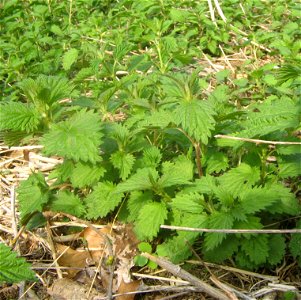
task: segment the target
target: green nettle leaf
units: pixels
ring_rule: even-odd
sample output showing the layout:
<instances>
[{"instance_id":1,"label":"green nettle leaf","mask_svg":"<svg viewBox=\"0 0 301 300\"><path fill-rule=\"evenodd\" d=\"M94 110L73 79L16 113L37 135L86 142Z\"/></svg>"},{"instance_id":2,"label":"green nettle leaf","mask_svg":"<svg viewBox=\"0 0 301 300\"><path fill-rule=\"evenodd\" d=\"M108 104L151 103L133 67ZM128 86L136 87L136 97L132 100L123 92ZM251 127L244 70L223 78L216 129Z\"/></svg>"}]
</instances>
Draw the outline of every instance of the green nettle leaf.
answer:
<instances>
[{"instance_id":1,"label":"green nettle leaf","mask_svg":"<svg viewBox=\"0 0 301 300\"><path fill-rule=\"evenodd\" d=\"M175 198L173 198L171 204L172 208L175 208L183 212L194 213L200 213L203 211L203 207L200 202L201 195L197 194L189 193L191 194L177 194Z\"/></svg>"},{"instance_id":2,"label":"green nettle leaf","mask_svg":"<svg viewBox=\"0 0 301 300\"><path fill-rule=\"evenodd\" d=\"M242 191L240 195L241 200L241 204L242 210L248 214L254 214L254 213L262 210L270 206L279 200L279 195L277 191L276 191L271 188L265 188L255 187L252 189L250 189Z\"/></svg>"},{"instance_id":3,"label":"green nettle leaf","mask_svg":"<svg viewBox=\"0 0 301 300\"><path fill-rule=\"evenodd\" d=\"M154 183L157 181L158 177L158 173L155 169L151 168L141 168L143 169L138 169L137 172L124 182L119 184L116 191L119 192L126 192L138 190L147 190L152 188Z\"/></svg>"},{"instance_id":4,"label":"green nettle leaf","mask_svg":"<svg viewBox=\"0 0 301 300\"><path fill-rule=\"evenodd\" d=\"M63 99L69 97L73 89L73 86L67 78L60 76L52 76L40 75L35 79L30 78L26 79L19 83L19 85L28 100L33 103L37 109L41 108L42 112L45 112L45 104L51 105L58 101Z\"/></svg>"},{"instance_id":5,"label":"green nettle leaf","mask_svg":"<svg viewBox=\"0 0 301 300\"><path fill-rule=\"evenodd\" d=\"M260 173L259 168L255 167L252 167L247 164L243 163L242 163L237 167L232 169L224 174L218 178L219 183L226 189L234 195L239 195L244 188L252 187L255 183L259 181L260 177Z\"/></svg>"},{"instance_id":6,"label":"green nettle leaf","mask_svg":"<svg viewBox=\"0 0 301 300\"><path fill-rule=\"evenodd\" d=\"M16 252L12 251L9 247L2 243L0 243L0 283L17 283L25 280L29 281L33 281L37 280L34 272L30 268L30 264L26 262L24 258L18 257Z\"/></svg>"},{"instance_id":7,"label":"green nettle leaf","mask_svg":"<svg viewBox=\"0 0 301 300\"><path fill-rule=\"evenodd\" d=\"M83 216L85 213L85 208L80 198L69 191L60 191L53 202L52 202L50 206L51 210L59 212L64 212L79 217Z\"/></svg>"},{"instance_id":8,"label":"green nettle leaf","mask_svg":"<svg viewBox=\"0 0 301 300\"><path fill-rule=\"evenodd\" d=\"M248 118L241 124L245 129L237 134L238 136L249 137L261 136L277 131L298 126L299 122L300 109L300 105L291 99L287 97L283 97L272 100L268 99L261 104L257 104L253 109L249 111Z\"/></svg>"},{"instance_id":9,"label":"green nettle leaf","mask_svg":"<svg viewBox=\"0 0 301 300\"><path fill-rule=\"evenodd\" d=\"M46 184L44 176L40 173L36 173L30 175L27 180L21 182L17 190L18 194L19 207L21 214L22 221L28 215L35 212L42 212L43 208L47 203L49 199L48 185Z\"/></svg>"},{"instance_id":10,"label":"green nettle leaf","mask_svg":"<svg viewBox=\"0 0 301 300\"><path fill-rule=\"evenodd\" d=\"M137 220L139 215L140 210L147 204L152 203L152 200L153 196L150 191L145 192L139 191L135 191L131 192L130 196L127 202L127 206L129 213L129 215L127 219L128 222L133 222Z\"/></svg>"},{"instance_id":11,"label":"green nettle leaf","mask_svg":"<svg viewBox=\"0 0 301 300\"><path fill-rule=\"evenodd\" d=\"M167 257L174 263L178 263L183 261L191 256L191 251L189 247L185 247L184 245L187 244L188 239L184 239L186 238L182 236L176 236L174 237L169 239L162 244L157 246L157 247L156 251L159 256L163 257Z\"/></svg>"},{"instance_id":12,"label":"green nettle leaf","mask_svg":"<svg viewBox=\"0 0 301 300\"><path fill-rule=\"evenodd\" d=\"M77 164L76 162L74 169L70 172L71 176L70 179L73 187L75 187L82 188L87 186L91 186L98 182L99 179L102 178L105 173L105 169L102 167L96 164L96 165L89 163L78 162Z\"/></svg>"},{"instance_id":13,"label":"green nettle leaf","mask_svg":"<svg viewBox=\"0 0 301 300\"><path fill-rule=\"evenodd\" d=\"M292 255L295 259L298 259L299 264L301 267L301 234L292 234L292 236L289 244L289 248ZM301 222L300 220L297 224L296 228L299 229L301 229Z\"/></svg>"},{"instance_id":14,"label":"green nettle leaf","mask_svg":"<svg viewBox=\"0 0 301 300\"><path fill-rule=\"evenodd\" d=\"M228 167L228 158L224 153L220 152L212 152L214 153L210 153L210 155L207 159L206 162L206 173L209 174L213 173L214 172L218 173L227 169Z\"/></svg>"},{"instance_id":15,"label":"green nettle leaf","mask_svg":"<svg viewBox=\"0 0 301 300\"><path fill-rule=\"evenodd\" d=\"M256 265L259 265L266 262L269 255L269 246L268 239L267 235L260 234L262 235L257 235L256 237L252 237L249 239L245 239L242 243L242 244L241 248L250 260L252 262Z\"/></svg>"},{"instance_id":16,"label":"green nettle leaf","mask_svg":"<svg viewBox=\"0 0 301 300\"><path fill-rule=\"evenodd\" d=\"M57 35L59 36L63 36L64 34L60 27L54 24L53 24L50 29L51 31L52 32Z\"/></svg>"},{"instance_id":17,"label":"green nettle leaf","mask_svg":"<svg viewBox=\"0 0 301 300\"><path fill-rule=\"evenodd\" d=\"M278 195L277 200L278 198L278 202L269 207L268 210L271 213L281 213L279 214L285 213L291 215L296 215L300 214L301 210L301 208L297 198L296 197L291 191L290 188L285 187L283 184L279 183L275 183L268 187L272 192L272 194L276 194Z\"/></svg>"},{"instance_id":18,"label":"green nettle leaf","mask_svg":"<svg viewBox=\"0 0 301 300\"><path fill-rule=\"evenodd\" d=\"M186 187L185 190L187 192L198 192L204 194L209 194L209 195L213 194L215 190L217 185L217 178L210 175L206 175L199 179L196 179L193 186Z\"/></svg>"},{"instance_id":19,"label":"green nettle leaf","mask_svg":"<svg viewBox=\"0 0 301 300\"><path fill-rule=\"evenodd\" d=\"M221 243L218 247L218 251L217 253L217 249L210 249L212 250L203 249L204 256L205 260L208 260L213 262L220 263L227 259L231 258L232 254L233 256L235 252L237 252L239 244L239 240L233 235L227 235L226 237Z\"/></svg>"},{"instance_id":20,"label":"green nettle leaf","mask_svg":"<svg viewBox=\"0 0 301 300\"><path fill-rule=\"evenodd\" d=\"M179 156L175 162L174 163L167 161L162 164L163 168L162 172L163 174L159 180L158 183L161 187L169 187L174 185L191 184L191 180L193 179L193 172L194 166L193 164L187 157L183 156Z\"/></svg>"},{"instance_id":21,"label":"green nettle leaf","mask_svg":"<svg viewBox=\"0 0 301 300\"><path fill-rule=\"evenodd\" d=\"M41 141L45 147L44 152L47 155L57 155L72 159L75 161L79 161L95 163L100 160L99 151L102 136L100 118L97 113L83 109L75 114L67 120L54 125L49 132L44 135Z\"/></svg>"},{"instance_id":22,"label":"green nettle leaf","mask_svg":"<svg viewBox=\"0 0 301 300\"><path fill-rule=\"evenodd\" d=\"M279 175L281 178L296 177L301 175L301 154L299 153L298 154L286 156L282 156L279 160L278 167L279 165ZM299 151L301 150L301 147L299 147Z\"/></svg>"},{"instance_id":23,"label":"green nettle leaf","mask_svg":"<svg viewBox=\"0 0 301 300\"><path fill-rule=\"evenodd\" d=\"M162 158L162 155L160 151L157 147L153 146L143 150L143 164L147 167L151 167L156 168L159 164Z\"/></svg>"},{"instance_id":24,"label":"green nettle leaf","mask_svg":"<svg viewBox=\"0 0 301 300\"><path fill-rule=\"evenodd\" d=\"M172 260L174 263L178 263L188 258L192 255L191 249L190 249L189 245L193 245L193 244L196 239L200 234L199 232L193 232L179 231L177 235L169 239L162 244L157 246L156 253L161 256L165 256ZM183 219L181 223L176 225L184 226L187 227L202 228L206 227L207 223L207 219L208 219L206 215L198 214L194 214L188 213L183 215Z\"/></svg>"},{"instance_id":25,"label":"green nettle leaf","mask_svg":"<svg viewBox=\"0 0 301 300\"><path fill-rule=\"evenodd\" d=\"M158 111L154 111L149 115L145 116L145 117L140 123L139 121L140 126L147 127L155 127L164 128L168 126L172 121L172 114L169 112L162 109Z\"/></svg>"},{"instance_id":26,"label":"green nettle leaf","mask_svg":"<svg viewBox=\"0 0 301 300\"><path fill-rule=\"evenodd\" d=\"M190 136L197 140L199 140L206 145L208 143L208 139L211 135L211 131L214 129L215 123L214 117L215 113L213 108L208 101L203 101L195 99L189 102L188 101L184 102L184 101L179 104L174 111L174 122L179 126Z\"/></svg>"},{"instance_id":27,"label":"green nettle leaf","mask_svg":"<svg viewBox=\"0 0 301 300\"><path fill-rule=\"evenodd\" d=\"M59 182L64 182L68 180L72 174L72 173L74 169L74 162L71 160L64 160L62 164L58 165L55 170L50 173L48 177L49 179L53 179L57 178Z\"/></svg>"},{"instance_id":28,"label":"green nettle leaf","mask_svg":"<svg viewBox=\"0 0 301 300\"><path fill-rule=\"evenodd\" d=\"M227 212L213 212L209 219L209 228L214 229L230 229L233 227L234 219L232 215ZM205 237L205 246L206 250L211 250L215 248L226 238L226 234L224 233L207 233Z\"/></svg>"},{"instance_id":29,"label":"green nettle leaf","mask_svg":"<svg viewBox=\"0 0 301 300\"><path fill-rule=\"evenodd\" d=\"M78 50L74 48L72 48L66 52L63 56L63 66L64 70L69 70L71 67L76 61L78 57Z\"/></svg>"},{"instance_id":30,"label":"green nettle leaf","mask_svg":"<svg viewBox=\"0 0 301 300\"><path fill-rule=\"evenodd\" d=\"M153 202L152 203L146 204L140 211L137 222L135 224L135 231L137 235L138 239L142 240L146 239L150 240L156 236L160 228L160 225L164 224L164 222L167 217L167 209L165 203Z\"/></svg>"},{"instance_id":31,"label":"green nettle leaf","mask_svg":"<svg viewBox=\"0 0 301 300\"><path fill-rule=\"evenodd\" d=\"M8 130L21 131L32 132L37 129L40 123L41 117L39 113L33 105L16 102L11 102L0 106L0 130Z\"/></svg>"},{"instance_id":32,"label":"green nettle leaf","mask_svg":"<svg viewBox=\"0 0 301 300\"><path fill-rule=\"evenodd\" d=\"M286 246L285 242L285 238L283 236L274 234L275 235L270 235L268 242L269 250L269 254L268 263L271 265L275 265L279 264L282 260L285 254Z\"/></svg>"},{"instance_id":33,"label":"green nettle leaf","mask_svg":"<svg viewBox=\"0 0 301 300\"><path fill-rule=\"evenodd\" d=\"M115 168L117 168L120 172L120 176L122 180L125 180L127 178L131 171L135 161L135 157L131 154L129 153L125 153L121 151L117 151L110 156L110 160Z\"/></svg>"},{"instance_id":34,"label":"green nettle leaf","mask_svg":"<svg viewBox=\"0 0 301 300\"><path fill-rule=\"evenodd\" d=\"M87 196L85 200L86 205L87 209L87 217L91 219L96 219L97 218L106 216L109 212L113 211L116 206L121 202L124 196L122 192L117 192L116 187L113 183L109 182L100 182L95 188L92 193Z\"/></svg>"}]
</instances>

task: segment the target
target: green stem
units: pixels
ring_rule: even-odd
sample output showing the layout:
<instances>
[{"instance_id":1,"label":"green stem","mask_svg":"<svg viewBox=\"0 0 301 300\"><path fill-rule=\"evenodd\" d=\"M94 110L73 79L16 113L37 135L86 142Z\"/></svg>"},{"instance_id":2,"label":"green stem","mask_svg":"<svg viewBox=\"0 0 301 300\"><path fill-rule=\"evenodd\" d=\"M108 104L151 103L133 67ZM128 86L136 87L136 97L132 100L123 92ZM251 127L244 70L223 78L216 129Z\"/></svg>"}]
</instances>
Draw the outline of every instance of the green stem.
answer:
<instances>
[{"instance_id":1,"label":"green stem","mask_svg":"<svg viewBox=\"0 0 301 300\"><path fill-rule=\"evenodd\" d=\"M198 142L194 144L195 151L196 155L196 163L199 177L202 177L203 176L203 172L201 162L201 152L200 143Z\"/></svg>"}]
</instances>

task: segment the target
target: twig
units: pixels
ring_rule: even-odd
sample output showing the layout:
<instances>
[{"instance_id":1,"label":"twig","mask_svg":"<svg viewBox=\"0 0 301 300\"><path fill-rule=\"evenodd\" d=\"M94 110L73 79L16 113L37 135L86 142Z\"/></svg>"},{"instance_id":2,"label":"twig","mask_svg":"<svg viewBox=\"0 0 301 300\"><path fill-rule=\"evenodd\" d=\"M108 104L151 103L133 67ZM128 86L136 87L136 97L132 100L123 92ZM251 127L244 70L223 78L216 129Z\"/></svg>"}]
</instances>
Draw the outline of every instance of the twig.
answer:
<instances>
[{"instance_id":1,"label":"twig","mask_svg":"<svg viewBox=\"0 0 301 300\"><path fill-rule=\"evenodd\" d=\"M42 276L46 274L46 273L50 268L53 265L54 265L61 256L65 254L64 253L71 247L66 247L59 256L60 257L57 257L56 261L53 261L49 267L49 268L48 268L40 275L36 275L40 278L42 278ZM20 299L21 299L27 294L29 290L31 290L32 287L36 285L37 282L35 282L31 284L27 289L19 298Z\"/></svg>"},{"instance_id":2,"label":"twig","mask_svg":"<svg viewBox=\"0 0 301 300\"><path fill-rule=\"evenodd\" d=\"M55 264L56 268L57 266L56 271L59 279L62 279L63 277L62 271L61 270L57 261L57 255L55 247L53 241L52 237L52 233L50 227L49 221L47 219L46 230L48 237L48 241L52 254L53 259L54 259Z\"/></svg>"},{"instance_id":3,"label":"twig","mask_svg":"<svg viewBox=\"0 0 301 300\"><path fill-rule=\"evenodd\" d=\"M177 230L184 231L199 232L220 233L240 233L238 234L245 233L253 233L262 234L269 233L273 234L294 233L301 233L301 229L285 229L281 230L275 229L261 229L263 230L257 229L215 229L201 228L183 227L179 226L161 225L160 228L162 229Z\"/></svg>"},{"instance_id":4,"label":"twig","mask_svg":"<svg viewBox=\"0 0 301 300\"><path fill-rule=\"evenodd\" d=\"M177 292L175 291L182 292L199 292L203 291L199 288L194 287L196 286L151 286L147 286L147 289L139 290L131 292L115 294L112 296L115 298L120 296L131 295L142 294L158 292ZM109 298L105 297L94 297L94 300L106 300Z\"/></svg>"},{"instance_id":5,"label":"twig","mask_svg":"<svg viewBox=\"0 0 301 300\"><path fill-rule=\"evenodd\" d=\"M221 51L224 57L224 60L231 70L233 74L234 72L235 74L235 71L228 59L224 51L223 50L222 46L219 44L219 48Z\"/></svg>"},{"instance_id":6,"label":"twig","mask_svg":"<svg viewBox=\"0 0 301 300\"><path fill-rule=\"evenodd\" d=\"M190 283L187 281L176 279L172 279L164 277L159 276L155 276L147 274L139 274L141 273L132 272L131 274L134 276L141 278L145 278L157 280L172 282L174 283L181 284L185 285Z\"/></svg>"},{"instance_id":7,"label":"twig","mask_svg":"<svg viewBox=\"0 0 301 300\"><path fill-rule=\"evenodd\" d=\"M259 144L263 144L280 145L301 145L301 142L292 142L274 141L270 141L257 139L253 139L247 138L237 137L225 135L218 134L218 135L213 136L216 138L229 139L248 142Z\"/></svg>"},{"instance_id":8,"label":"twig","mask_svg":"<svg viewBox=\"0 0 301 300\"><path fill-rule=\"evenodd\" d=\"M167 260L153 256L148 253L142 253L141 255L149 259L168 271L174 275L179 277L187 281L188 281L196 287L200 288L203 291L212 297L222 300L229 300L229 297L228 297L223 293L219 290L202 281L181 268L180 266L175 265Z\"/></svg>"},{"instance_id":9,"label":"twig","mask_svg":"<svg viewBox=\"0 0 301 300\"><path fill-rule=\"evenodd\" d=\"M227 20L222 10L218 1L219 0L214 0L214 3L219 15L226 24Z\"/></svg>"},{"instance_id":10,"label":"twig","mask_svg":"<svg viewBox=\"0 0 301 300\"><path fill-rule=\"evenodd\" d=\"M28 150L41 149L45 146L41 145L30 145L26 146L15 146L11 147L7 146L0 146L0 149L2 149L6 151L4 152L9 151L13 151L24 150ZM2 154L2 151L1 152Z\"/></svg>"},{"instance_id":11,"label":"twig","mask_svg":"<svg viewBox=\"0 0 301 300\"><path fill-rule=\"evenodd\" d=\"M60 214L67 217L73 221L84 224L92 230L103 239L105 240L105 244L107 247L110 256L114 258L113 252L112 245L111 241L107 235L101 232L94 227L90 222L83 220L80 219L72 215L65 213L60 212ZM109 269L110 275L109 282L107 290L107 299L111 300L112 298L112 290L113 282L114 270L114 266L110 264ZM96 272L94 277L89 291L88 290L88 294L89 296L92 287L96 278L98 272ZM98 271L100 268L101 263L103 256L104 252L104 250L100 259L100 262L98 266L99 267ZM54 214L51 212L43 212L48 216L50 216Z\"/></svg>"},{"instance_id":12,"label":"twig","mask_svg":"<svg viewBox=\"0 0 301 300\"><path fill-rule=\"evenodd\" d=\"M274 282L279 280L279 278L277 276L267 275L257 273L249 271L236 268L227 266L219 265L212 263L205 262L201 261L193 260L189 260L185 262L189 263L203 265L203 264L208 266L221 269L235 273L237 273L258 278Z\"/></svg>"},{"instance_id":13,"label":"twig","mask_svg":"<svg viewBox=\"0 0 301 300\"><path fill-rule=\"evenodd\" d=\"M183 296L188 294L190 292L184 292L186 291L178 293L177 293L173 295L167 296L159 299L162 300L169 300L174 298L177 297Z\"/></svg>"}]
</instances>

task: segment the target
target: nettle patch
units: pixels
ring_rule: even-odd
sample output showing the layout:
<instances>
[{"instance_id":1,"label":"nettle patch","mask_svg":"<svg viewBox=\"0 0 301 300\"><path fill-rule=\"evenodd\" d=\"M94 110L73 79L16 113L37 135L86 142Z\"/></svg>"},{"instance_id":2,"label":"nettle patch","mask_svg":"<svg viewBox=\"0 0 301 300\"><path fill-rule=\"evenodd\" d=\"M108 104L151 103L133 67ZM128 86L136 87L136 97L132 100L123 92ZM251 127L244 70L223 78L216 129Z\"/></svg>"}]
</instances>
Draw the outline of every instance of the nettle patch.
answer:
<instances>
[{"instance_id":1,"label":"nettle patch","mask_svg":"<svg viewBox=\"0 0 301 300\"><path fill-rule=\"evenodd\" d=\"M2 7L1 29L4 33L1 37L0 79L1 83L0 123L1 137L7 145L42 143L44 155L63 157L63 161L47 178L41 173L33 174L17 188L22 223L32 229L43 220L43 211L63 212L87 220L110 220L116 216L122 222L134 224L135 233L140 241L152 242L154 252L179 263L191 256L191 246L195 245L206 260L221 262L231 259L240 267L252 269L280 264L287 253L301 262L300 234L290 235L204 233L179 231L173 232L160 229L161 224L197 228L220 229L277 229L300 228L300 143L300 62L296 57L301 47L296 41L299 35L297 23L298 9L293 1L271 1L268 8L274 10L269 25L270 32L257 26L259 16L267 11L267 4L261 1L246 1L244 11L232 8L237 1L230 1L224 12L233 22L227 23L219 21L215 24L207 17L208 5L197 1L175 3L171 1L123 1L95 6L95 1L83 1L75 7L53 1L46 4L39 1L7 1ZM269 63L250 71L250 61L244 61L246 75L239 79L232 78L229 70L202 77L198 59L200 55L217 56L236 53L238 46L250 46L249 51L255 57L262 57L265 50L283 64ZM255 139L285 142L279 144L271 142L251 141ZM223 138L227 135L238 139ZM268 45L271 50L259 45Z\"/></svg>"}]
</instances>

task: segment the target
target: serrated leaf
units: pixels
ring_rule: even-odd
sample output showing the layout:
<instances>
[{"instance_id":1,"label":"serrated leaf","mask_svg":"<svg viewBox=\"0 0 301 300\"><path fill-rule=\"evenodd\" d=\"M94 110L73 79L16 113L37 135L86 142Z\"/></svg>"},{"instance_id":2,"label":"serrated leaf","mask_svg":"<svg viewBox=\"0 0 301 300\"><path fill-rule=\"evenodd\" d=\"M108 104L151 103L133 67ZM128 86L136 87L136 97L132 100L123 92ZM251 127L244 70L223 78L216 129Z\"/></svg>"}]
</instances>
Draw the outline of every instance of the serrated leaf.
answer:
<instances>
[{"instance_id":1,"label":"serrated leaf","mask_svg":"<svg viewBox=\"0 0 301 300\"><path fill-rule=\"evenodd\" d=\"M273 190L274 189L266 188L254 187L254 188L246 190L241 192L240 196L241 200L241 206L243 211L248 214L254 214L254 213L262 210L270 206L279 200L279 196L278 192Z\"/></svg>"},{"instance_id":2,"label":"serrated leaf","mask_svg":"<svg viewBox=\"0 0 301 300\"><path fill-rule=\"evenodd\" d=\"M158 173L155 169L149 168L144 168L142 169L138 169L137 172L124 182L119 184L116 191L119 192L126 192L138 190L147 190L152 188L158 177Z\"/></svg>"},{"instance_id":3,"label":"serrated leaf","mask_svg":"<svg viewBox=\"0 0 301 300\"><path fill-rule=\"evenodd\" d=\"M184 247L185 244L188 239L187 240L182 236L176 236L166 241L162 244L157 246L156 252L159 256L164 257L168 257L174 264L179 263L183 261L191 256L191 251L189 247Z\"/></svg>"},{"instance_id":4,"label":"serrated leaf","mask_svg":"<svg viewBox=\"0 0 301 300\"><path fill-rule=\"evenodd\" d=\"M56 166L56 169L49 174L48 179L53 179L57 178L59 182L64 182L68 180L72 174L74 167L74 162L71 160L63 160L65 161L61 164Z\"/></svg>"},{"instance_id":5,"label":"serrated leaf","mask_svg":"<svg viewBox=\"0 0 301 300\"><path fill-rule=\"evenodd\" d=\"M200 141L204 144L208 144L208 139L211 135L211 131L213 130L215 125L215 121L213 117L215 113L212 107L209 102L197 100L193 100L191 101L181 102L174 111L174 122L184 130L188 135L192 137L198 141Z\"/></svg>"},{"instance_id":6,"label":"serrated leaf","mask_svg":"<svg viewBox=\"0 0 301 300\"><path fill-rule=\"evenodd\" d=\"M224 153L220 152L214 152L209 154L208 159L206 156L206 174L210 174L214 172L216 172L218 173L227 169L228 167L228 158Z\"/></svg>"},{"instance_id":7,"label":"serrated leaf","mask_svg":"<svg viewBox=\"0 0 301 300\"><path fill-rule=\"evenodd\" d=\"M143 166L156 168L159 164L162 158L162 155L160 151L157 147L153 146L143 150L143 164L145 165Z\"/></svg>"},{"instance_id":8,"label":"serrated leaf","mask_svg":"<svg viewBox=\"0 0 301 300\"><path fill-rule=\"evenodd\" d=\"M297 234L292 234L292 236L289 244L289 248L291 253L294 258L299 258L300 266L301 264L301 234L299 234L295 233ZM301 222L300 220L297 224L296 228L299 229L301 229Z\"/></svg>"},{"instance_id":9,"label":"serrated leaf","mask_svg":"<svg viewBox=\"0 0 301 300\"><path fill-rule=\"evenodd\" d=\"M191 193L189 194L179 194L174 198L172 200L171 204L172 208L175 208L183 212L194 213L200 213L203 211L203 207L200 202L200 195Z\"/></svg>"},{"instance_id":10,"label":"serrated leaf","mask_svg":"<svg viewBox=\"0 0 301 300\"><path fill-rule=\"evenodd\" d=\"M231 229L233 225L234 221L234 219L232 215L227 212L213 212L209 219L209 228L212 229ZM217 247L222 241L226 236L226 234L224 233L206 233L205 240L205 247L207 250L211 250Z\"/></svg>"},{"instance_id":11,"label":"serrated leaf","mask_svg":"<svg viewBox=\"0 0 301 300\"><path fill-rule=\"evenodd\" d=\"M99 151L99 147L101 143L102 134L101 131L100 116L96 113L83 109L72 116L67 120L59 123L52 126L49 132L44 135L41 141L44 146L44 153L47 155L56 155L71 159L75 161L80 161L95 163L100 160Z\"/></svg>"},{"instance_id":12,"label":"serrated leaf","mask_svg":"<svg viewBox=\"0 0 301 300\"><path fill-rule=\"evenodd\" d=\"M39 113L34 106L21 103L17 102L11 102L0 106L0 130L8 130L19 131L32 132L37 129L41 121L41 117Z\"/></svg>"},{"instance_id":13,"label":"serrated leaf","mask_svg":"<svg viewBox=\"0 0 301 300\"><path fill-rule=\"evenodd\" d=\"M85 200L86 205L87 209L87 217L91 219L95 219L101 217L105 217L109 213L114 210L115 207L120 203L123 198L123 193L119 192L116 192L116 187L113 183L109 182L100 182L95 188L92 193L87 196Z\"/></svg>"},{"instance_id":14,"label":"serrated leaf","mask_svg":"<svg viewBox=\"0 0 301 300\"><path fill-rule=\"evenodd\" d=\"M21 214L22 221L26 216L37 211L42 212L43 208L47 203L49 199L49 189L44 177L41 173L36 173L30 175L27 180L21 182L17 190L18 196L17 198L19 202L19 207Z\"/></svg>"},{"instance_id":15,"label":"serrated leaf","mask_svg":"<svg viewBox=\"0 0 301 300\"><path fill-rule=\"evenodd\" d=\"M51 204L50 206L51 210L59 212L63 212L79 217L83 216L85 213L85 208L81 199L76 195L75 195L69 191L59 191L55 199Z\"/></svg>"},{"instance_id":16,"label":"serrated leaf","mask_svg":"<svg viewBox=\"0 0 301 300\"><path fill-rule=\"evenodd\" d=\"M74 48L72 48L66 52L63 56L62 62L64 70L66 70L66 71L70 69L72 65L77 60L78 56L78 50Z\"/></svg>"},{"instance_id":17,"label":"serrated leaf","mask_svg":"<svg viewBox=\"0 0 301 300\"><path fill-rule=\"evenodd\" d=\"M258 168L256 167L252 167L247 164L243 163L241 163L238 167L234 168L227 172L218 178L218 180L221 186L222 186L226 189L231 193L238 196L244 188L252 187L254 184L260 180L260 173Z\"/></svg>"},{"instance_id":18,"label":"serrated leaf","mask_svg":"<svg viewBox=\"0 0 301 300\"><path fill-rule=\"evenodd\" d=\"M152 203L146 204L140 211L137 222L135 224L135 231L137 235L138 239L142 240L147 239L151 240L156 236L160 228L160 225L164 224L164 222L167 217L167 209L165 203L153 202Z\"/></svg>"},{"instance_id":19,"label":"serrated leaf","mask_svg":"<svg viewBox=\"0 0 301 300\"><path fill-rule=\"evenodd\" d=\"M151 203L152 201L152 196L151 192L147 191L147 192L138 191L135 191L131 192L130 196L127 202L127 206L129 213L128 219L127 217L128 222L133 222L137 220L139 215L140 210L147 204Z\"/></svg>"},{"instance_id":20,"label":"serrated leaf","mask_svg":"<svg viewBox=\"0 0 301 300\"><path fill-rule=\"evenodd\" d=\"M71 182L73 187L75 187L82 188L87 186L91 186L98 182L99 179L103 177L105 170L104 168L96 164L96 165L89 163L88 163L79 162L75 164L74 168L70 174L70 180Z\"/></svg>"},{"instance_id":21,"label":"serrated leaf","mask_svg":"<svg viewBox=\"0 0 301 300\"><path fill-rule=\"evenodd\" d=\"M19 87L21 88L27 99L35 105L36 109L40 110L42 114L45 113L45 103L50 106L55 103L65 98L69 97L73 89L73 86L67 78L60 76L53 76L39 75L37 79L28 78L23 80L19 83Z\"/></svg>"},{"instance_id":22,"label":"serrated leaf","mask_svg":"<svg viewBox=\"0 0 301 300\"><path fill-rule=\"evenodd\" d=\"M243 241L241 248L250 260L250 261L256 265L258 265L262 264L266 262L269 255L269 249L268 238L266 235L260 234L262 235L257 235L256 237L252 237Z\"/></svg>"},{"instance_id":23,"label":"serrated leaf","mask_svg":"<svg viewBox=\"0 0 301 300\"><path fill-rule=\"evenodd\" d=\"M285 239L283 236L274 234L276 235L270 235L268 242L269 250L269 252L268 263L273 266L279 264L282 260L285 254L286 245L285 243Z\"/></svg>"},{"instance_id":24,"label":"serrated leaf","mask_svg":"<svg viewBox=\"0 0 301 300\"><path fill-rule=\"evenodd\" d=\"M193 186L190 186L184 188L185 192L197 192L203 194L213 194L216 188L217 184L217 179L214 177L210 175L206 175L199 179L196 179Z\"/></svg>"},{"instance_id":25,"label":"serrated leaf","mask_svg":"<svg viewBox=\"0 0 301 300\"><path fill-rule=\"evenodd\" d=\"M204 257L205 260L211 261L216 263L220 263L227 259L230 259L235 252L237 252L239 244L239 240L233 235L228 235L221 243L218 248L218 252L217 253L217 249L210 249L212 250L203 249Z\"/></svg>"},{"instance_id":26,"label":"serrated leaf","mask_svg":"<svg viewBox=\"0 0 301 300\"><path fill-rule=\"evenodd\" d=\"M278 213L282 214L284 213L292 215L296 215L300 214L301 210L301 208L297 198L296 197L291 191L290 188L285 187L283 184L279 183L277 184L272 184L272 185L268 187L272 192L273 194L277 194L278 196L278 202L268 208L269 212L273 214L274 213Z\"/></svg>"},{"instance_id":27,"label":"serrated leaf","mask_svg":"<svg viewBox=\"0 0 301 300\"><path fill-rule=\"evenodd\" d=\"M301 147L300 145L299 150L300 153L293 155L286 156L282 156L279 160L278 167L279 165L279 175L281 178L296 177L301 175Z\"/></svg>"},{"instance_id":28,"label":"serrated leaf","mask_svg":"<svg viewBox=\"0 0 301 300\"><path fill-rule=\"evenodd\" d=\"M167 161L162 164L163 168L162 172L164 173L158 181L158 184L162 187L169 187L175 185L177 185L190 184L193 177L193 172L194 166L193 164L187 157L183 156L179 156L175 162L171 162Z\"/></svg>"},{"instance_id":29,"label":"serrated leaf","mask_svg":"<svg viewBox=\"0 0 301 300\"><path fill-rule=\"evenodd\" d=\"M178 263L190 257L192 253L189 245L193 245L193 244L196 239L200 234L199 232L194 232L178 231L178 235L175 236L169 239L162 244L157 246L156 252L160 256L165 256L172 260L174 263ZM189 214L184 214L183 221L180 226L192 227L197 228L202 228L206 227L207 220L207 216L199 214Z\"/></svg>"},{"instance_id":30,"label":"serrated leaf","mask_svg":"<svg viewBox=\"0 0 301 300\"><path fill-rule=\"evenodd\" d=\"M59 36L63 36L64 34L60 27L54 24L53 24L50 29L50 31Z\"/></svg>"},{"instance_id":31,"label":"serrated leaf","mask_svg":"<svg viewBox=\"0 0 301 300\"><path fill-rule=\"evenodd\" d=\"M110 160L115 168L117 168L120 172L120 178L123 180L125 180L131 172L133 166L135 161L135 157L131 154L129 153L125 153L121 151L118 151L110 155Z\"/></svg>"},{"instance_id":32,"label":"serrated leaf","mask_svg":"<svg viewBox=\"0 0 301 300\"><path fill-rule=\"evenodd\" d=\"M20 257L17 257L17 253L12 251L9 247L2 243L0 243L0 283L17 283L21 281L27 280L34 281L37 279L34 272L30 268L30 264L26 262L24 258Z\"/></svg>"}]
</instances>

